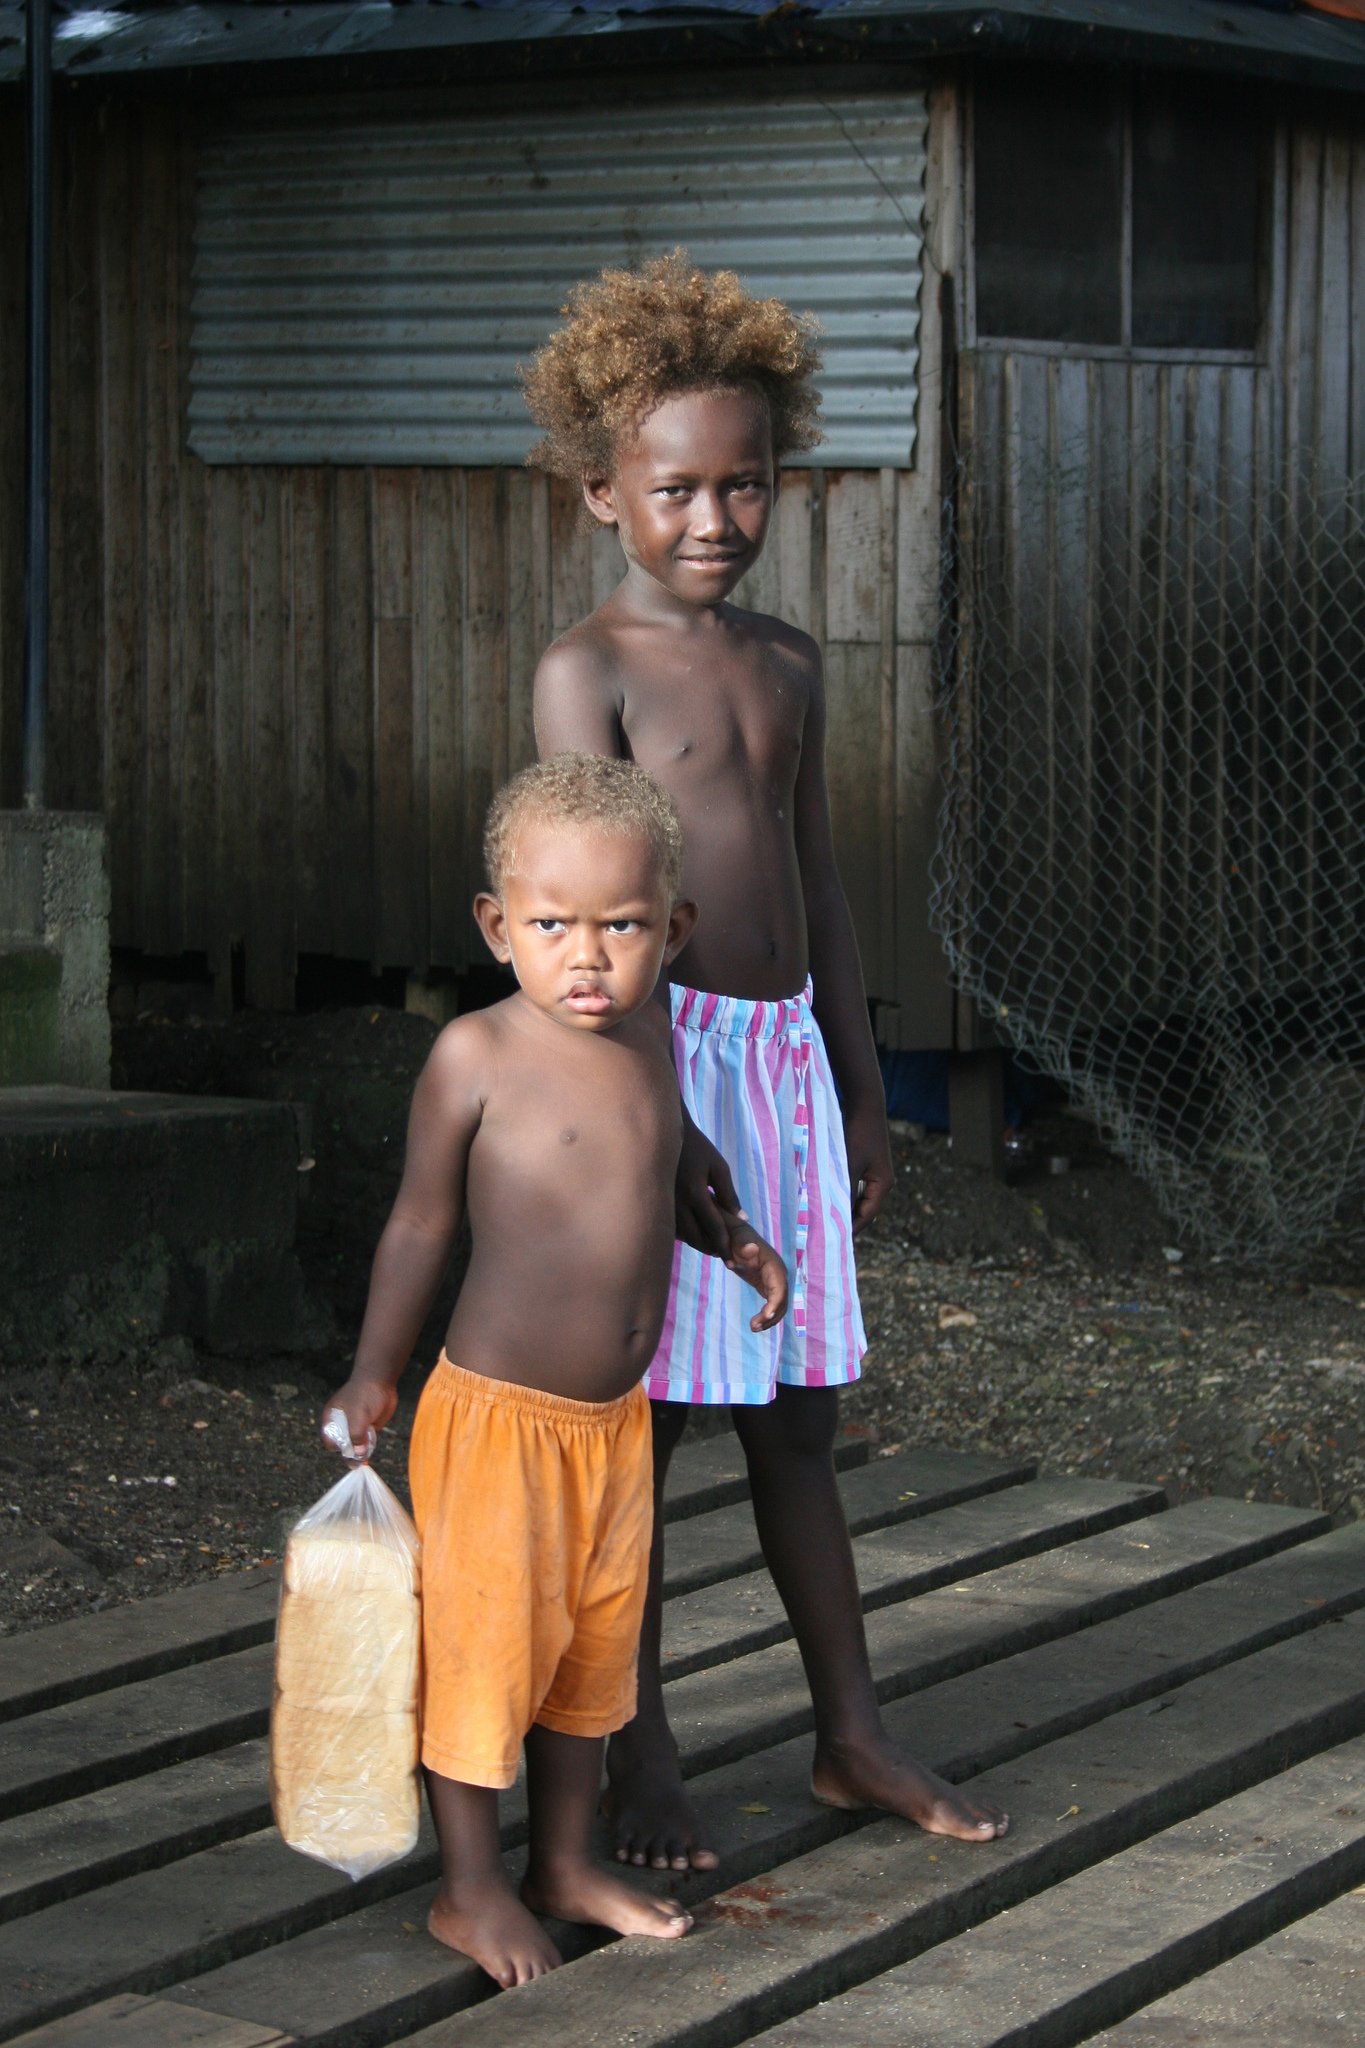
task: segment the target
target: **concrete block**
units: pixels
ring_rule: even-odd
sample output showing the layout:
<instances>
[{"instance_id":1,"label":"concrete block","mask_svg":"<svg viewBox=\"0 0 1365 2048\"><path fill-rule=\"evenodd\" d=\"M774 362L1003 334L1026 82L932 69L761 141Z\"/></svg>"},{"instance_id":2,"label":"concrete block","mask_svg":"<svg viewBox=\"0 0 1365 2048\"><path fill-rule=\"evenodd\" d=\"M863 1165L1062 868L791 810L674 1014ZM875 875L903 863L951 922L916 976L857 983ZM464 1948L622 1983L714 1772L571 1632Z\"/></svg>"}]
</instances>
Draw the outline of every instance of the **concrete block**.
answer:
<instances>
[{"instance_id":1,"label":"concrete block","mask_svg":"<svg viewBox=\"0 0 1365 2048\"><path fill-rule=\"evenodd\" d=\"M187 1263L191 1284L191 1333L212 1352L230 1354L268 1348L295 1349L310 1319L302 1272L292 1252L276 1246L215 1242L192 1253Z\"/></svg>"},{"instance_id":2,"label":"concrete block","mask_svg":"<svg viewBox=\"0 0 1365 2048\"><path fill-rule=\"evenodd\" d=\"M406 981L404 1006L407 1013L424 1017L440 1028L459 1015L459 987L453 978L440 979L411 976Z\"/></svg>"},{"instance_id":3,"label":"concrete block","mask_svg":"<svg viewBox=\"0 0 1365 2048\"><path fill-rule=\"evenodd\" d=\"M59 994L62 964L57 953L35 939L0 940L0 1086L38 1084L56 1081L59 1070Z\"/></svg>"},{"instance_id":4,"label":"concrete block","mask_svg":"<svg viewBox=\"0 0 1365 2048\"><path fill-rule=\"evenodd\" d=\"M209 1098L90 1091L62 1088L14 1089L0 1093L0 1277L62 1275L105 1264L153 1236L175 1252L214 1241L292 1245L296 1221L297 1135L291 1106Z\"/></svg>"},{"instance_id":5,"label":"concrete block","mask_svg":"<svg viewBox=\"0 0 1365 2048\"><path fill-rule=\"evenodd\" d=\"M293 1250L299 1157L298 1130L293 1104L38 1087L0 1089L0 1356L57 1346L98 1357L146 1339L182 1333L220 1352L312 1350L334 1341L326 1312L309 1294Z\"/></svg>"},{"instance_id":6,"label":"concrete block","mask_svg":"<svg viewBox=\"0 0 1365 2048\"><path fill-rule=\"evenodd\" d=\"M49 930L60 931L83 924L108 927L110 896L105 857L105 833L102 819L92 814L46 812L35 814L45 821L43 889L44 922Z\"/></svg>"},{"instance_id":7,"label":"concrete block","mask_svg":"<svg viewBox=\"0 0 1365 2048\"><path fill-rule=\"evenodd\" d=\"M94 814L45 811L0 811L0 933L40 939L61 958L61 978L58 1014L58 1064L56 1073L43 1076L75 1086L106 1087L109 1081L111 1048L108 1003L109 975L109 892L103 819Z\"/></svg>"},{"instance_id":8,"label":"concrete block","mask_svg":"<svg viewBox=\"0 0 1365 2048\"><path fill-rule=\"evenodd\" d=\"M41 936L43 919L43 841L41 835L31 829L22 829L15 821L28 818L29 813L0 813L0 932L33 937Z\"/></svg>"}]
</instances>

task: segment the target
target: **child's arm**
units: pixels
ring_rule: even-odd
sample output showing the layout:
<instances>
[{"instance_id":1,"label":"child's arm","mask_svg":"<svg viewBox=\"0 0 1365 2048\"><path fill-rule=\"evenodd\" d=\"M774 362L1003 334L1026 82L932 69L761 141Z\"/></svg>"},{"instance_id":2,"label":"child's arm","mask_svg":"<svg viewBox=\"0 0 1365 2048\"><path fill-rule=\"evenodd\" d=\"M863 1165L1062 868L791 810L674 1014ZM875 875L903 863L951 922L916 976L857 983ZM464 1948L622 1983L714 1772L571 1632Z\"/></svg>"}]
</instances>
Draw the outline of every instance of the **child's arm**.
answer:
<instances>
[{"instance_id":1,"label":"child's arm","mask_svg":"<svg viewBox=\"0 0 1365 2048\"><path fill-rule=\"evenodd\" d=\"M472 1018L450 1024L437 1040L415 1088L409 1117L404 1171L400 1188L375 1254L365 1315L350 1378L326 1403L322 1415L339 1408L346 1416L352 1445L364 1446L369 1428L378 1432L390 1419L396 1405L396 1387L442 1281L462 1215L467 1157L482 1114L483 1028Z\"/></svg>"},{"instance_id":2,"label":"child's arm","mask_svg":"<svg viewBox=\"0 0 1365 2048\"><path fill-rule=\"evenodd\" d=\"M854 927L834 857L825 771L826 704L817 653L794 801L794 829L806 911L815 1014L825 1040L841 1098L853 1204L853 1227L856 1234L874 1219L894 1179L882 1081L872 1033Z\"/></svg>"},{"instance_id":3,"label":"child's arm","mask_svg":"<svg viewBox=\"0 0 1365 2048\"><path fill-rule=\"evenodd\" d=\"M571 637L551 645L537 667L533 693L534 723L539 759L572 750L626 759L620 719L621 707L609 679L590 650ZM730 1170L723 1156L683 1107L684 1131L676 1183L678 1237L692 1248L725 1259L730 1251L729 1225L741 1209ZM660 980L658 998L666 1014L668 1007L667 975Z\"/></svg>"}]
</instances>

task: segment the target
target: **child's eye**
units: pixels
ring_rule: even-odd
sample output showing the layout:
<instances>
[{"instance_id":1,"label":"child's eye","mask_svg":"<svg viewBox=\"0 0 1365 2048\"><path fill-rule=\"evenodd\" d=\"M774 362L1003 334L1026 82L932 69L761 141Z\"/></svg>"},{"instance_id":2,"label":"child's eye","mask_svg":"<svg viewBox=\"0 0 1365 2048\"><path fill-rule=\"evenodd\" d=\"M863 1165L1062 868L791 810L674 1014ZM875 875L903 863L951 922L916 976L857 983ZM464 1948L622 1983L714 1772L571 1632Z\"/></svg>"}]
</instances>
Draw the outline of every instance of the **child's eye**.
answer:
<instances>
[{"instance_id":1,"label":"child's eye","mask_svg":"<svg viewBox=\"0 0 1365 2048\"><path fill-rule=\"evenodd\" d=\"M640 921L631 919L620 919L609 921L608 930L614 935L628 935L638 931L641 927Z\"/></svg>"},{"instance_id":2,"label":"child's eye","mask_svg":"<svg viewBox=\"0 0 1365 2048\"><path fill-rule=\"evenodd\" d=\"M667 498L679 498L686 495L687 486L679 484L657 487L655 494Z\"/></svg>"},{"instance_id":3,"label":"child's eye","mask_svg":"<svg viewBox=\"0 0 1365 2048\"><path fill-rule=\"evenodd\" d=\"M562 920L551 918L539 918L533 921L535 928L544 933L551 934L562 931L564 928Z\"/></svg>"}]
</instances>

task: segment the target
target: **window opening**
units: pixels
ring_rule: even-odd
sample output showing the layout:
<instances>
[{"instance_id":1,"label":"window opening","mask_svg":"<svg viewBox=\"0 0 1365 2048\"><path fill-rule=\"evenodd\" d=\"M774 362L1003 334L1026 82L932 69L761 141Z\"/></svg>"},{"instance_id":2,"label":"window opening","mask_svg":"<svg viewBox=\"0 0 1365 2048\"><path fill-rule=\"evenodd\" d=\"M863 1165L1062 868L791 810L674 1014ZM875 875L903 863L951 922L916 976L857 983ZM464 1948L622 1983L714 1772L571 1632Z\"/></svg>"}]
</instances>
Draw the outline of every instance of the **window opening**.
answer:
<instances>
[{"instance_id":1,"label":"window opening","mask_svg":"<svg viewBox=\"0 0 1365 2048\"><path fill-rule=\"evenodd\" d=\"M979 337L1096 346L1252 352L1258 335L1266 124L1256 111L1219 94L1166 84L1032 76L1018 70L982 70L974 99L974 168L976 331Z\"/></svg>"}]
</instances>

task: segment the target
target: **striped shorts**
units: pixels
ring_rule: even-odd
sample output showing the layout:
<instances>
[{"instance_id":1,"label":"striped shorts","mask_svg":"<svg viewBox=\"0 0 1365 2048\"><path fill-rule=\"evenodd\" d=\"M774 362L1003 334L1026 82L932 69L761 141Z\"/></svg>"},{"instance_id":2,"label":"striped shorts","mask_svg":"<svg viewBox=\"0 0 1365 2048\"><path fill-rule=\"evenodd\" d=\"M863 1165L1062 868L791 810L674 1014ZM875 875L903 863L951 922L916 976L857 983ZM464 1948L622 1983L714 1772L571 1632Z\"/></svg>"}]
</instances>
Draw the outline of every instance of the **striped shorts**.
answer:
<instances>
[{"instance_id":1,"label":"striped shorts","mask_svg":"<svg viewBox=\"0 0 1365 2048\"><path fill-rule=\"evenodd\" d=\"M756 1229L784 1255L791 1281L788 1315L776 1329L755 1334L748 1325L760 1302L754 1290L717 1260L676 1244L671 1289L660 1345L643 1383L650 1398L711 1404L767 1404L780 1384L821 1388L856 1380L866 1347L854 1266L849 1180L841 1115L824 1044L811 1009L809 980L801 996L759 1003L674 986L671 991L674 1054L683 1098L694 1120L728 1160L743 1209Z\"/></svg>"}]
</instances>

